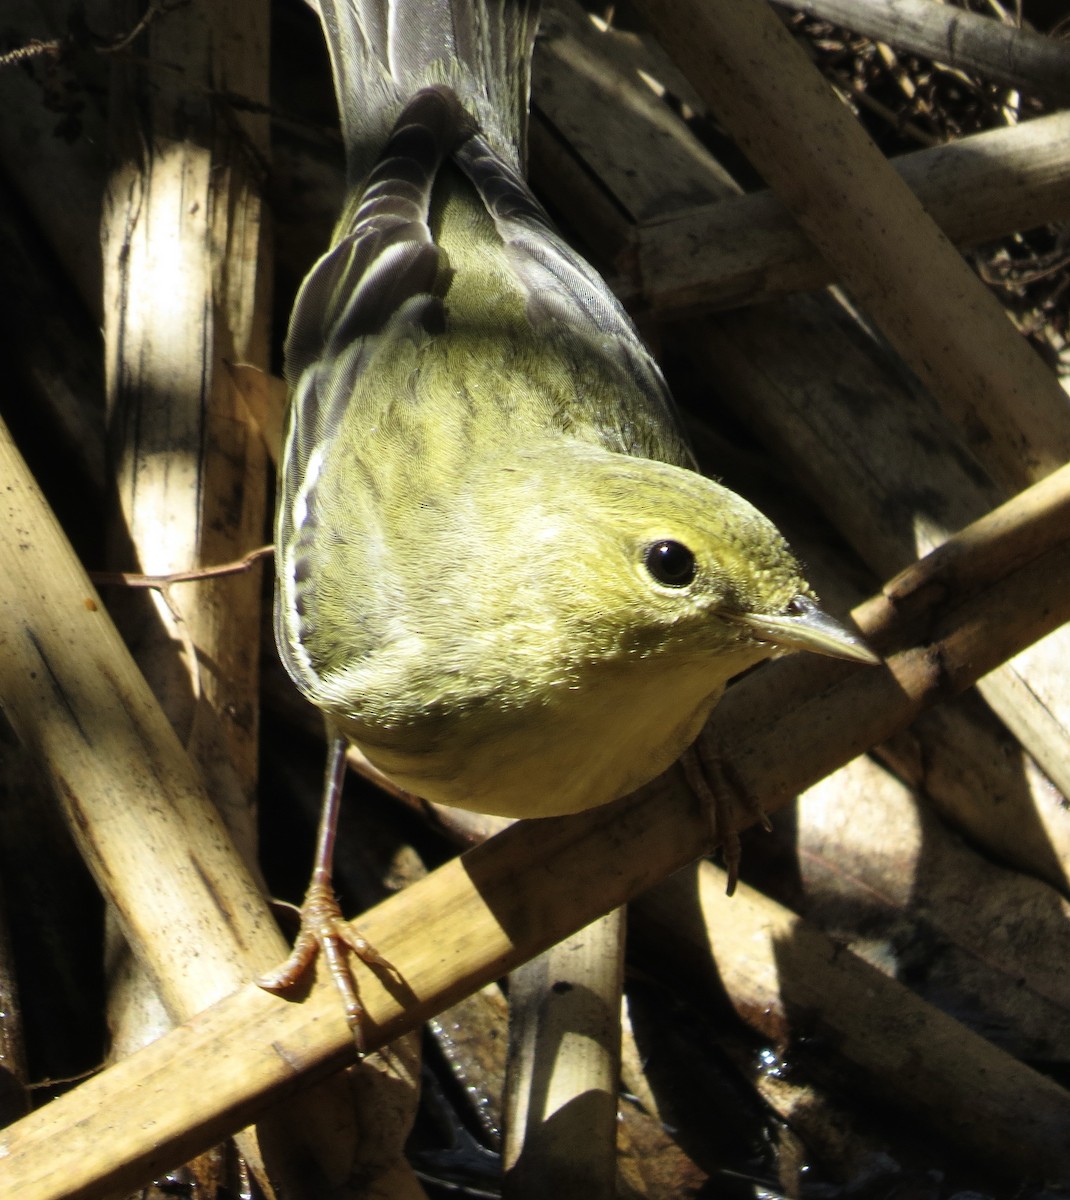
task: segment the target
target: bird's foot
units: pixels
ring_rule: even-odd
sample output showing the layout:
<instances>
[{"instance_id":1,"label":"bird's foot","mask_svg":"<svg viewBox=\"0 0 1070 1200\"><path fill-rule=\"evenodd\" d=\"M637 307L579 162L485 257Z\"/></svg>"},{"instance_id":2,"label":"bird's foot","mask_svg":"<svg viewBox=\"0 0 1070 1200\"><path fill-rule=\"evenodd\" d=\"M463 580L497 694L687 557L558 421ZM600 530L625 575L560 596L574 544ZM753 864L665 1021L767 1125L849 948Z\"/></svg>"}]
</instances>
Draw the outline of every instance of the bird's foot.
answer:
<instances>
[{"instance_id":1,"label":"bird's foot","mask_svg":"<svg viewBox=\"0 0 1070 1200\"><path fill-rule=\"evenodd\" d=\"M345 951L350 950L366 964L393 971L391 964L358 932L344 920L327 872L316 869L300 910L301 925L290 954L281 965L256 979L257 985L268 991L284 992L295 986L310 967L319 951L323 953L330 974L341 996L346 1017L358 1049L362 1054L365 1049L363 1030L364 1011Z\"/></svg>"},{"instance_id":2,"label":"bird's foot","mask_svg":"<svg viewBox=\"0 0 1070 1200\"><path fill-rule=\"evenodd\" d=\"M732 896L737 885L742 854L739 832L757 820L768 832L772 828L767 815L755 798L731 780L713 740L704 729L696 741L682 756L681 763L688 783L705 807L715 841L720 841L727 877L726 893ZM741 808L750 819L740 819L739 812Z\"/></svg>"}]
</instances>

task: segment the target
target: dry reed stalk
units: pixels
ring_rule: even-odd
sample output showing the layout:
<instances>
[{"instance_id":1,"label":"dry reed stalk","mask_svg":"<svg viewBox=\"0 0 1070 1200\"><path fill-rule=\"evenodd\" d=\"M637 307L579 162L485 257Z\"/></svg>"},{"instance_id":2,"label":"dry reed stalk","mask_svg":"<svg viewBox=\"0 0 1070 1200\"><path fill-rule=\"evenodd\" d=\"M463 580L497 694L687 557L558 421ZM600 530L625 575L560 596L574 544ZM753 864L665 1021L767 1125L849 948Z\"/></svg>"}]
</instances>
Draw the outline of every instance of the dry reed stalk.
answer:
<instances>
[{"instance_id":1,"label":"dry reed stalk","mask_svg":"<svg viewBox=\"0 0 1070 1200\"><path fill-rule=\"evenodd\" d=\"M791 456L802 483L873 572L886 577L992 507L1000 495L965 451L944 416L857 332L853 319L826 298L801 297L777 303L771 310L748 309L704 319L686 327L687 342L699 362L717 372L724 399L777 451ZM1070 630L1058 630L982 682L985 699L1020 739L1025 749L1064 793L1070 792L1070 690L1061 667L1070 644ZM981 794L1005 795L1006 770L976 727L968 739L960 721L954 744L971 749L960 757L963 770L980 771L989 764ZM1051 809L1059 844L1070 848L1070 824L1063 809ZM1032 805L1027 788L1017 811L1021 821Z\"/></svg>"},{"instance_id":2,"label":"dry reed stalk","mask_svg":"<svg viewBox=\"0 0 1070 1200\"><path fill-rule=\"evenodd\" d=\"M268 6L259 0L201 10L193 7L160 16L148 28L146 58L117 66L113 95L113 129L122 155L111 177L104 216L106 358L121 528L115 539L122 564L158 574L230 561L262 542L266 525L265 446L225 365L229 362L268 362L270 266L259 192L268 154ZM145 592L121 607L128 641L248 864L255 863L255 785L261 576L259 571L167 587L166 603L145 614ZM397 1079L386 1079L392 1103L377 1103L367 1095L382 1072L369 1069L360 1083L335 1080L309 1101L319 1113L318 1153L325 1176L390 1176L390 1191L403 1179L409 1195L422 1193L402 1160L405 1121L388 1125L377 1118L387 1108L398 1109L393 1099L399 1090L415 1097L414 1071L406 1061ZM300 1104L269 1117L272 1144L260 1146L279 1179L288 1179L290 1192L316 1195L317 1183L300 1179L304 1151L287 1130L300 1120ZM120 996L122 1008L111 1006L121 1052L141 1036L137 1030L147 1005L127 973ZM333 1119L344 1132L331 1144L323 1114L335 1109ZM375 1116L342 1116L357 1097ZM375 1125L377 1137L355 1136L349 1125ZM388 1129L393 1153L384 1149Z\"/></svg>"},{"instance_id":3,"label":"dry reed stalk","mask_svg":"<svg viewBox=\"0 0 1070 1200\"><path fill-rule=\"evenodd\" d=\"M229 13L177 12L150 23L136 64L124 58L111 64L111 141L115 162L107 187L102 221L105 355L114 507L111 559L116 566L158 574L235 558L261 539L265 516L264 448L242 416L221 362L228 357L266 358L270 277L262 234L257 158L269 149L266 119L238 115L213 98L226 78L235 93L263 103L267 94L266 7L251 0ZM249 633L260 625L260 572L147 591L107 592L114 615L146 679L189 753L248 864L254 864L258 643ZM109 929L109 1054L119 1058L168 1028L169 1019L146 971Z\"/></svg>"},{"instance_id":4,"label":"dry reed stalk","mask_svg":"<svg viewBox=\"0 0 1070 1200\"><path fill-rule=\"evenodd\" d=\"M626 297L649 306L660 319L672 319L700 310L758 303L785 292L812 290L833 282L833 271L775 194L761 191L650 218L637 226L636 277L623 280ZM1060 112L1010 127L986 131L941 146L898 157L890 163L946 235L959 246L970 246L1017 231L1066 220L1070 212L1070 159L1065 153L1070 130L1070 113Z\"/></svg>"},{"instance_id":5,"label":"dry reed stalk","mask_svg":"<svg viewBox=\"0 0 1070 1200\"><path fill-rule=\"evenodd\" d=\"M509 1200L540 1200L544 1195L578 1190L593 1200L613 1200L617 1181L616 1142L621 1036L620 1019L624 945L624 912L619 908L559 942L555 947L515 970L510 977L510 1050L506 1097L503 1195Z\"/></svg>"},{"instance_id":6,"label":"dry reed stalk","mask_svg":"<svg viewBox=\"0 0 1070 1200\"><path fill-rule=\"evenodd\" d=\"M7 719L53 793L59 797L79 845L104 894L117 911L124 934L151 971L157 990L174 1020L201 1010L282 959L287 948L255 883L239 858L193 767L3 429L0 456L5 508L0 557L7 565L3 581L0 681ZM337 1116L344 1079L295 1099L293 1105L270 1115L271 1136L261 1142L274 1176L283 1180L294 1195L313 1194L345 1177L361 1132L352 1128L346 1153L339 1151L336 1138L347 1129ZM254 1165L261 1158L255 1142L245 1135L241 1150ZM204 1099L196 1085L187 1100L194 1110ZM94 1152L106 1158L112 1150L105 1141ZM277 1135L280 1127L290 1133L285 1144Z\"/></svg>"},{"instance_id":7,"label":"dry reed stalk","mask_svg":"<svg viewBox=\"0 0 1070 1200\"><path fill-rule=\"evenodd\" d=\"M1028 27L1018 28L961 7L924 0L896 0L893 5L884 0L774 0L779 6L839 25L908 53L935 60L1028 93L1043 95L1065 104L1070 98L1070 47L1063 41L1045 36Z\"/></svg>"},{"instance_id":8,"label":"dry reed stalk","mask_svg":"<svg viewBox=\"0 0 1070 1200\"><path fill-rule=\"evenodd\" d=\"M723 990L742 1017L776 1043L809 1032L836 1048L831 1052L851 1064L865 1094L901 1104L973 1156L1021 1178L1070 1177L1070 1154L1056 1131L1070 1112L1070 1092L997 1048L774 901L743 885L735 898L725 897L725 873L706 861L653 889L636 908L635 921L643 939L684 978L699 977L701 987Z\"/></svg>"},{"instance_id":9,"label":"dry reed stalk","mask_svg":"<svg viewBox=\"0 0 1070 1200\"><path fill-rule=\"evenodd\" d=\"M763 0L643 0L641 8L659 39L832 266L839 278L954 420L969 447L999 483L1012 492L1070 460L1070 416L1063 391L1051 371L1015 331L996 299L971 271Z\"/></svg>"}]
</instances>

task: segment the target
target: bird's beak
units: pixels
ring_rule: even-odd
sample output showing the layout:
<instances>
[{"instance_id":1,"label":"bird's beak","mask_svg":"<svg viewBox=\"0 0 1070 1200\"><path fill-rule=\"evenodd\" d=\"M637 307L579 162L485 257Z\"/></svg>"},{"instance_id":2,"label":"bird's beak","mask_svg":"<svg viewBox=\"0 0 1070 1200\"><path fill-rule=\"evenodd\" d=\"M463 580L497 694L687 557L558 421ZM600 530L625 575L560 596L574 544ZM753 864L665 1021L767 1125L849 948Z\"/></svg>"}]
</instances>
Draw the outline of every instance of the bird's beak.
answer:
<instances>
[{"instance_id":1,"label":"bird's beak","mask_svg":"<svg viewBox=\"0 0 1070 1200\"><path fill-rule=\"evenodd\" d=\"M856 635L829 616L811 598L800 594L788 606L788 612L783 615L751 614L738 614L733 619L745 624L753 636L785 648L806 650L818 654L871 664L879 664L882 660Z\"/></svg>"}]
</instances>

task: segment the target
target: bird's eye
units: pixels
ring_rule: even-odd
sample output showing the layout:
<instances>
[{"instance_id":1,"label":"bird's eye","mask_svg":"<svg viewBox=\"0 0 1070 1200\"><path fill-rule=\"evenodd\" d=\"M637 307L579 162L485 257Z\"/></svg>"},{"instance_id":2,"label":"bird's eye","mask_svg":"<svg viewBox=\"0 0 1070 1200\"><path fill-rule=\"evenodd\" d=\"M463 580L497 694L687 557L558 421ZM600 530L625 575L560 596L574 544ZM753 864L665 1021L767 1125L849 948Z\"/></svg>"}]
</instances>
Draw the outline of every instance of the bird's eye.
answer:
<instances>
[{"instance_id":1,"label":"bird's eye","mask_svg":"<svg viewBox=\"0 0 1070 1200\"><path fill-rule=\"evenodd\" d=\"M661 540L648 545L644 554L644 565L654 580L665 586L677 588L685 588L694 580L696 573L696 563L694 554L688 547L679 542L671 540Z\"/></svg>"}]
</instances>

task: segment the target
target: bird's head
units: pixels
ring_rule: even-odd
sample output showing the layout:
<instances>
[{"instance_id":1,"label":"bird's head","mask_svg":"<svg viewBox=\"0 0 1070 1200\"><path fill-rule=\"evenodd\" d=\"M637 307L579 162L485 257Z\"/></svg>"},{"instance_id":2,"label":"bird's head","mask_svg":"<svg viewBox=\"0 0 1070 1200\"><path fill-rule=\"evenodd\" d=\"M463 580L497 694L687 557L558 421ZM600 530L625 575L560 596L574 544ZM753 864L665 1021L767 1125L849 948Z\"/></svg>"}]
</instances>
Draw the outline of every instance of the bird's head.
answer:
<instances>
[{"instance_id":1,"label":"bird's head","mask_svg":"<svg viewBox=\"0 0 1070 1200\"><path fill-rule=\"evenodd\" d=\"M664 463L614 454L577 444L502 469L515 473L510 485L500 488L502 520L509 524L508 542L523 549L508 587L516 604L529 604L537 596L543 615L565 630L577 656L588 659L660 657L721 660L727 677L755 661L795 648L863 662L877 661L860 639L822 612L788 546L773 524L736 493L697 473ZM519 487L525 491L524 503L510 504L508 496Z\"/></svg>"}]
</instances>

